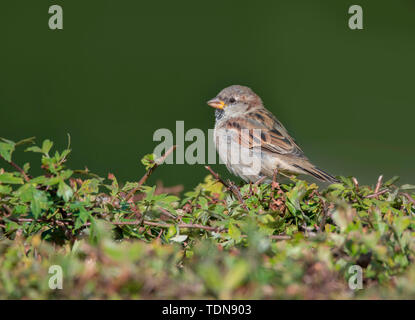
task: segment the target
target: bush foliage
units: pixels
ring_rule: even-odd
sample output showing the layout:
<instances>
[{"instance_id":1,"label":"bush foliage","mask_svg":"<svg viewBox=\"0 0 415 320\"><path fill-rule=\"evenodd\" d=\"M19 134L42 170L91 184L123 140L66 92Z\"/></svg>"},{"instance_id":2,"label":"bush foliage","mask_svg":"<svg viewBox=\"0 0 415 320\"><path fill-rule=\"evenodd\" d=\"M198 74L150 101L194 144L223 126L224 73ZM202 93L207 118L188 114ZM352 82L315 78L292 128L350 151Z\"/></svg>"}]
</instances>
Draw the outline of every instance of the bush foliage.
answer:
<instances>
[{"instance_id":1,"label":"bush foliage","mask_svg":"<svg viewBox=\"0 0 415 320\"><path fill-rule=\"evenodd\" d=\"M142 161L147 172L139 182L119 183L114 175L102 178L86 170L71 170L65 165L70 149L52 152L53 143L47 139L38 147L31 138L18 142L0 139L0 298L34 299L51 298L87 299L190 298L238 299L323 298L415 298L414 236L415 224L415 185L396 186L397 177L385 182L381 179L372 186L361 186L353 177L339 177L341 183L333 184L322 190L316 185L293 177L286 183L235 185L229 182L221 183L214 172L195 188L181 196L166 193L166 188L146 185L146 179L162 161L148 154ZM12 161L14 149L25 145L27 152L39 153L43 175L32 177L28 162L21 167ZM49 288L50 268L55 264L63 269L63 290ZM353 282L353 265L363 269L363 290L352 290L348 284Z\"/></svg>"}]
</instances>

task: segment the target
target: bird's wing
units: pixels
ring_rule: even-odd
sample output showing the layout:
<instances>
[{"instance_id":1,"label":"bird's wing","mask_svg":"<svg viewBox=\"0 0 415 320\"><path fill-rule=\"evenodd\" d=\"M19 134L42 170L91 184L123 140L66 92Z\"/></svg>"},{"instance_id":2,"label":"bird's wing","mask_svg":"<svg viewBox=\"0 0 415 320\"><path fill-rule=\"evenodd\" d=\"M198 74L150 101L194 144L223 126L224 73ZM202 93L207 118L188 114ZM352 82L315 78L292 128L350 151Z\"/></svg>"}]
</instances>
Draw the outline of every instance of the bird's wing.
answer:
<instances>
[{"instance_id":1,"label":"bird's wing","mask_svg":"<svg viewBox=\"0 0 415 320\"><path fill-rule=\"evenodd\" d=\"M234 139L238 139L240 144L249 148L260 147L263 151L290 156L299 157L306 159L303 152L280 122L275 117L272 113L265 109L261 109L260 112L256 111L252 111L243 116L233 117L226 121L222 126L228 130L235 130Z\"/></svg>"}]
</instances>

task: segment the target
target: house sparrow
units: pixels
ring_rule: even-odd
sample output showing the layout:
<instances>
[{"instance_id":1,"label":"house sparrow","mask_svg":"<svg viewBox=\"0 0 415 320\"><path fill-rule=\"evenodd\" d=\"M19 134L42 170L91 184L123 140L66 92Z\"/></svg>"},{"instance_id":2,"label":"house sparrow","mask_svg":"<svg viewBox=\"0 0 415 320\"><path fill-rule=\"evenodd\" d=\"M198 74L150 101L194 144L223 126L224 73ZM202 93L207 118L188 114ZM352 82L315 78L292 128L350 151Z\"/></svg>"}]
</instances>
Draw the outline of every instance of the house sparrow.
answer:
<instances>
[{"instance_id":1,"label":"house sparrow","mask_svg":"<svg viewBox=\"0 0 415 320\"><path fill-rule=\"evenodd\" d=\"M255 182L261 179L270 182L276 172L284 174L303 174L310 175L322 181L339 182L336 178L313 165L304 154L284 127L271 112L264 107L261 98L249 88L244 86L234 85L224 89L214 98L208 101L208 105L216 109L215 113L216 121L214 131L215 145L221 160L233 174L240 177L247 182Z\"/></svg>"}]
</instances>

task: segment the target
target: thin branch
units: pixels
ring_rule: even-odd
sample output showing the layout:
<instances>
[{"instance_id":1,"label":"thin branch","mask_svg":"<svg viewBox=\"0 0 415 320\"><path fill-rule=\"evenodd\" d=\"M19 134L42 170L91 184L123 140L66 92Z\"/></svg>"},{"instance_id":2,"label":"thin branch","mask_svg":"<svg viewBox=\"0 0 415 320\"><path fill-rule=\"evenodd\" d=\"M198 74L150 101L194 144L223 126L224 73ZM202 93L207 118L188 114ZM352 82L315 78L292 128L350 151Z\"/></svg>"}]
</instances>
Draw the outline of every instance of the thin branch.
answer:
<instances>
[{"instance_id":1,"label":"thin branch","mask_svg":"<svg viewBox=\"0 0 415 320\"><path fill-rule=\"evenodd\" d=\"M165 209L160 207L158 209L160 210L162 214L174 220L176 220L178 217L175 216Z\"/></svg>"},{"instance_id":2,"label":"thin branch","mask_svg":"<svg viewBox=\"0 0 415 320\"><path fill-rule=\"evenodd\" d=\"M223 180L219 175L210 168L210 166L205 166L206 169L213 175L215 179L221 183L230 191L236 196L238 200L245 210L248 210L237 187L234 185L230 185Z\"/></svg>"},{"instance_id":3,"label":"thin branch","mask_svg":"<svg viewBox=\"0 0 415 320\"><path fill-rule=\"evenodd\" d=\"M7 219L8 219L15 222L37 222L50 223L54 223L60 226L67 225L72 223L72 221L58 220L37 219L27 218L17 218L7 217ZM88 225L90 224L89 222Z\"/></svg>"},{"instance_id":4,"label":"thin branch","mask_svg":"<svg viewBox=\"0 0 415 320\"><path fill-rule=\"evenodd\" d=\"M382 190L376 193L372 194L366 196L365 198L373 198L378 197L378 196L383 194L390 191L388 190L390 189L385 189L383 190Z\"/></svg>"},{"instance_id":5,"label":"thin branch","mask_svg":"<svg viewBox=\"0 0 415 320\"><path fill-rule=\"evenodd\" d=\"M12 210L5 204L2 205L2 206L7 212L9 216L12 214Z\"/></svg>"},{"instance_id":6,"label":"thin branch","mask_svg":"<svg viewBox=\"0 0 415 320\"><path fill-rule=\"evenodd\" d=\"M409 193L400 193L405 196L408 200L409 201L413 204L415 205L415 200L411 197Z\"/></svg>"},{"instance_id":7,"label":"thin branch","mask_svg":"<svg viewBox=\"0 0 415 320\"><path fill-rule=\"evenodd\" d=\"M201 229L209 231L216 231L221 230L217 227L211 227L198 224L188 224L184 223L175 225L176 224L171 224L161 223L149 221L144 221L140 222L139 220L133 220L135 221L131 221L111 222L111 223L115 225L137 225L142 224L157 227L165 228L169 228L173 226L176 226L180 228L194 228Z\"/></svg>"},{"instance_id":8,"label":"thin branch","mask_svg":"<svg viewBox=\"0 0 415 320\"><path fill-rule=\"evenodd\" d=\"M228 229L222 229L219 227L214 227L206 226L199 224L195 224L183 223L175 225L176 224L169 224L147 221L134 220L132 221L128 221L110 222L111 224L116 225L146 225L156 227L164 228L168 228L176 226L179 228L189 228L207 230L205 231L226 232ZM287 235L272 235L268 237L272 240L289 240L293 238ZM15 219L19 222L45 222L47 221L37 219L25 218ZM59 225L67 224L69 222L58 220L54 220L52 221ZM83 225L88 226L92 223L88 222ZM243 239L247 237L246 235L242 235Z\"/></svg>"},{"instance_id":9,"label":"thin branch","mask_svg":"<svg viewBox=\"0 0 415 320\"><path fill-rule=\"evenodd\" d=\"M275 240L288 240L292 239L292 237L287 235L272 235L271 234L270 239Z\"/></svg>"},{"instance_id":10,"label":"thin branch","mask_svg":"<svg viewBox=\"0 0 415 320\"><path fill-rule=\"evenodd\" d=\"M383 175L380 175L377 182L374 193L378 193L382 184Z\"/></svg>"},{"instance_id":11,"label":"thin branch","mask_svg":"<svg viewBox=\"0 0 415 320\"><path fill-rule=\"evenodd\" d=\"M138 186L131 190L129 194L126 197L127 202L141 187L146 181L149 177L159 165L163 164L167 157L175 150L177 146L175 145L168 150L167 150L165 154L159 158L155 160L155 164L151 167L139 181Z\"/></svg>"},{"instance_id":12,"label":"thin branch","mask_svg":"<svg viewBox=\"0 0 415 320\"><path fill-rule=\"evenodd\" d=\"M2 159L8 163L20 172L23 176L25 181L28 182L30 181L30 179L28 175L24 172L24 170L15 163L12 161L7 161L4 157L0 155L0 159Z\"/></svg>"},{"instance_id":13,"label":"thin branch","mask_svg":"<svg viewBox=\"0 0 415 320\"><path fill-rule=\"evenodd\" d=\"M318 194L318 196L320 200L322 207L322 211L323 217L321 221L320 220L319 229L321 231L323 231L324 228L327 220L329 216L328 207L328 206L325 200Z\"/></svg>"},{"instance_id":14,"label":"thin branch","mask_svg":"<svg viewBox=\"0 0 415 320\"><path fill-rule=\"evenodd\" d=\"M272 235L268 236L270 238L268 239L275 240L291 240L292 238L291 236L287 235ZM245 235L241 235L241 238L246 238L249 236Z\"/></svg>"},{"instance_id":15,"label":"thin branch","mask_svg":"<svg viewBox=\"0 0 415 320\"><path fill-rule=\"evenodd\" d=\"M352 181L355 186L356 191L358 192L360 191L359 189L359 185L358 180L354 177L352 177Z\"/></svg>"},{"instance_id":16,"label":"thin branch","mask_svg":"<svg viewBox=\"0 0 415 320\"><path fill-rule=\"evenodd\" d=\"M140 211L134 203L131 203L130 205L130 209L131 208L135 215L138 219L138 220L142 222L144 219L144 217Z\"/></svg>"},{"instance_id":17,"label":"thin branch","mask_svg":"<svg viewBox=\"0 0 415 320\"><path fill-rule=\"evenodd\" d=\"M238 199L238 200L242 206L245 210L249 210L248 209L244 201L243 200L242 196L237 186L235 186L232 182L231 187L233 192L236 196Z\"/></svg>"},{"instance_id":18,"label":"thin branch","mask_svg":"<svg viewBox=\"0 0 415 320\"><path fill-rule=\"evenodd\" d=\"M211 227L198 224L186 224L184 223L175 225L173 224L167 224L159 223L148 221L144 221L143 224L146 225L164 228L168 228L172 226L176 226L180 228L192 228L201 229L209 231L227 231L227 229L221 229L217 227ZM268 237L273 240L288 240L292 239L292 237L287 235L272 235ZM139 222L137 221L129 221L127 222L114 222L114 224L126 225L130 224L131 225L136 224ZM242 235L242 237L247 237L246 235Z\"/></svg>"},{"instance_id":19,"label":"thin branch","mask_svg":"<svg viewBox=\"0 0 415 320\"><path fill-rule=\"evenodd\" d=\"M223 180L222 180L220 176L209 167L211 166L205 166L206 169L213 175L215 179L221 183L229 190L231 190L231 187Z\"/></svg>"},{"instance_id":20,"label":"thin branch","mask_svg":"<svg viewBox=\"0 0 415 320\"><path fill-rule=\"evenodd\" d=\"M161 236L164 230L162 229L160 229L160 231L156 239L160 239Z\"/></svg>"}]
</instances>

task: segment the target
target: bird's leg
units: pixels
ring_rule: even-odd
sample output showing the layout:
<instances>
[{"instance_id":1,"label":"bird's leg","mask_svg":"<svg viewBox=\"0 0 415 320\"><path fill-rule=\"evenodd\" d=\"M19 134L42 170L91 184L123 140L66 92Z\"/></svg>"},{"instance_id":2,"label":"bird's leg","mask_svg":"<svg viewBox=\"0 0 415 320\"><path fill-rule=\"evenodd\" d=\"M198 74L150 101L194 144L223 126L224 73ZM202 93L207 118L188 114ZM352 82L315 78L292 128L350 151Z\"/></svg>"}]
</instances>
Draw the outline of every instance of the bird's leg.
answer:
<instances>
[{"instance_id":1,"label":"bird's leg","mask_svg":"<svg viewBox=\"0 0 415 320\"><path fill-rule=\"evenodd\" d=\"M281 190L280 185L277 180L278 169L275 169L273 173L273 177L271 185L271 201L270 208L274 210L278 210L282 212L285 210L285 201L284 192ZM275 189L277 189L277 195L279 196L278 199L275 199Z\"/></svg>"},{"instance_id":2,"label":"bird's leg","mask_svg":"<svg viewBox=\"0 0 415 320\"><path fill-rule=\"evenodd\" d=\"M273 173L273 177L271 187L272 187L272 191L273 191L277 188L279 188L279 183L278 183L276 178L278 173L278 169L275 169Z\"/></svg>"},{"instance_id":3,"label":"bird's leg","mask_svg":"<svg viewBox=\"0 0 415 320\"><path fill-rule=\"evenodd\" d=\"M242 196L238 187L232 181L228 180L229 190L233 192L235 194L239 201L245 209L247 209L242 197Z\"/></svg>"},{"instance_id":4,"label":"bird's leg","mask_svg":"<svg viewBox=\"0 0 415 320\"><path fill-rule=\"evenodd\" d=\"M277 201L275 198L275 188L278 187L278 182L276 181L277 169L275 169L273 173L273 176L271 184L271 199L270 208L274 210L277 210L278 208Z\"/></svg>"},{"instance_id":5,"label":"bird's leg","mask_svg":"<svg viewBox=\"0 0 415 320\"><path fill-rule=\"evenodd\" d=\"M254 184L254 185L258 185L262 183L267 177L265 176L263 176L257 180Z\"/></svg>"}]
</instances>

